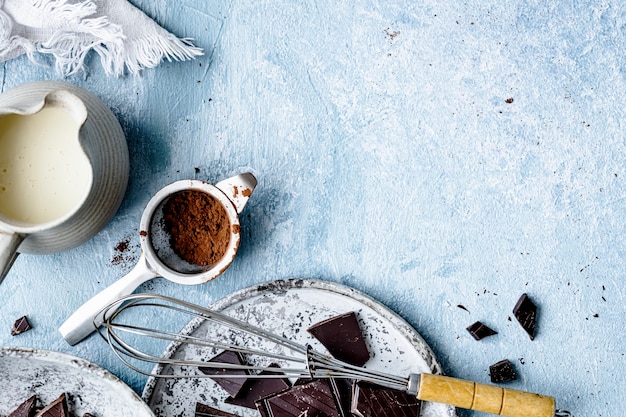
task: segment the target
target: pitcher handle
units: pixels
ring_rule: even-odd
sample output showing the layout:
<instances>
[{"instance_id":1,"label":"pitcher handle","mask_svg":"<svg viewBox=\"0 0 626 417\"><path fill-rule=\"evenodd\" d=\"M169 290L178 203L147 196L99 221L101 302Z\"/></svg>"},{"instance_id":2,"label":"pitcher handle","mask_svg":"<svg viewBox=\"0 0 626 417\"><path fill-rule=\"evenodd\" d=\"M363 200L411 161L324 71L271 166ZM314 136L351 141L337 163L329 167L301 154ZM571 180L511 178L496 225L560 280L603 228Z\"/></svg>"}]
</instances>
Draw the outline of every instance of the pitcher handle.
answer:
<instances>
[{"instance_id":1,"label":"pitcher handle","mask_svg":"<svg viewBox=\"0 0 626 417\"><path fill-rule=\"evenodd\" d=\"M238 214L242 212L250 196L257 185L257 181L255 177L252 173L243 173L221 181L214 185L223 192L232 202Z\"/></svg>"},{"instance_id":2,"label":"pitcher handle","mask_svg":"<svg viewBox=\"0 0 626 417\"><path fill-rule=\"evenodd\" d=\"M16 251L26 236L22 234L9 232L4 232L0 231L0 284L8 273L19 253Z\"/></svg>"}]
</instances>

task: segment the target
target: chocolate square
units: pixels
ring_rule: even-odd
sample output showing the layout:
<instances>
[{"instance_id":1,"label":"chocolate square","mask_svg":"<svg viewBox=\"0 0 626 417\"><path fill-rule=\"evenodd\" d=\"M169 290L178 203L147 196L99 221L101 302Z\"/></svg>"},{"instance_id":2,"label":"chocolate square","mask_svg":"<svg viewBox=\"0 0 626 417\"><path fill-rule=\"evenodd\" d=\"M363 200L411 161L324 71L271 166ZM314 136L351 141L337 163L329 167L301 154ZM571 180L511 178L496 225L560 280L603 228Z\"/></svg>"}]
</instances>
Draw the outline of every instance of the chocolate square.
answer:
<instances>
[{"instance_id":1,"label":"chocolate square","mask_svg":"<svg viewBox=\"0 0 626 417\"><path fill-rule=\"evenodd\" d=\"M494 383L508 382L516 379L516 375L515 371L511 362L505 359L494 364L489 367L489 371L491 382Z\"/></svg>"},{"instance_id":2,"label":"chocolate square","mask_svg":"<svg viewBox=\"0 0 626 417\"><path fill-rule=\"evenodd\" d=\"M229 396L223 401L226 403L253 409L257 409L256 404L255 403L264 397L286 390L291 387L289 380L286 378L271 378L251 379L253 378L247 380L243 387L235 397ZM279 372L266 371L261 371L260 375L284 375ZM269 366L272 367L279 368L278 365L273 364Z\"/></svg>"},{"instance_id":3,"label":"chocolate square","mask_svg":"<svg viewBox=\"0 0 626 417\"><path fill-rule=\"evenodd\" d=\"M353 388L352 403L351 410L352 414L358 417L415 417L419 415L421 407L421 402L413 395L408 394L404 391L396 390L360 381L354 383Z\"/></svg>"},{"instance_id":4,"label":"chocolate square","mask_svg":"<svg viewBox=\"0 0 626 417\"><path fill-rule=\"evenodd\" d=\"M534 339L536 325L537 307L528 296L524 292L517 302L513 310L513 314L522 327L527 333L532 341Z\"/></svg>"},{"instance_id":5,"label":"chocolate square","mask_svg":"<svg viewBox=\"0 0 626 417\"><path fill-rule=\"evenodd\" d=\"M480 340L486 337L491 336L497 334L497 332L482 323L482 322L478 321L467 327L468 331L472 336L475 340Z\"/></svg>"},{"instance_id":6,"label":"chocolate square","mask_svg":"<svg viewBox=\"0 0 626 417\"><path fill-rule=\"evenodd\" d=\"M37 396L33 395L25 401L18 406L15 410L5 417L32 417L35 411L35 407L37 400Z\"/></svg>"},{"instance_id":7,"label":"chocolate square","mask_svg":"<svg viewBox=\"0 0 626 417\"><path fill-rule=\"evenodd\" d=\"M336 397L328 380L314 380L314 381L299 385L294 386L287 390L271 396L263 398L261 401L263 407L268 417L297 417L305 413L307 417L342 417Z\"/></svg>"},{"instance_id":8,"label":"chocolate square","mask_svg":"<svg viewBox=\"0 0 626 417\"><path fill-rule=\"evenodd\" d=\"M234 398L235 398L247 380L246 376L250 374L248 370L241 370L221 368L203 367L197 367L200 371L207 375L242 375L239 377L230 378L226 377L211 378ZM234 351L225 350L208 361L214 363L221 363L239 365L243 365L243 360L240 354Z\"/></svg>"},{"instance_id":9,"label":"chocolate square","mask_svg":"<svg viewBox=\"0 0 626 417\"><path fill-rule=\"evenodd\" d=\"M32 329L32 327L29 322L26 316L21 316L23 317L18 318L14 323L11 330L11 335L14 336L18 335Z\"/></svg>"},{"instance_id":10,"label":"chocolate square","mask_svg":"<svg viewBox=\"0 0 626 417\"><path fill-rule=\"evenodd\" d=\"M350 364L361 366L369 360L370 355L355 312L350 312L336 316L315 324L306 330L322 343L333 357Z\"/></svg>"}]
</instances>

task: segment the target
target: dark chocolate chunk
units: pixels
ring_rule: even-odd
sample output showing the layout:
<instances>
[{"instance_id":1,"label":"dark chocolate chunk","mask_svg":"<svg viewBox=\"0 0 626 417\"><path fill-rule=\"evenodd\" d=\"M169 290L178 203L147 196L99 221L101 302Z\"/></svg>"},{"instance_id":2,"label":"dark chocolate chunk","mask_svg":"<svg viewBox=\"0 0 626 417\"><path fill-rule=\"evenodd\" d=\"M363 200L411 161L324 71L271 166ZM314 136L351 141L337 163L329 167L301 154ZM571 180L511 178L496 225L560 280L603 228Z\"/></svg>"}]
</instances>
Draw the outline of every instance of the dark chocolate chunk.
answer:
<instances>
[{"instance_id":1,"label":"dark chocolate chunk","mask_svg":"<svg viewBox=\"0 0 626 417\"><path fill-rule=\"evenodd\" d=\"M37 400L37 396L33 395L25 401L18 406L15 410L5 417L32 417L34 413Z\"/></svg>"},{"instance_id":2,"label":"dark chocolate chunk","mask_svg":"<svg viewBox=\"0 0 626 417\"><path fill-rule=\"evenodd\" d=\"M198 402L197 401L195 411L195 417L239 417L238 415L220 410Z\"/></svg>"},{"instance_id":3,"label":"dark chocolate chunk","mask_svg":"<svg viewBox=\"0 0 626 417\"><path fill-rule=\"evenodd\" d=\"M35 417L64 417L68 416L68 410L66 397L64 392L58 398L42 409L38 411Z\"/></svg>"},{"instance_id":4,"label":"dark chocolate chunk","mask_svg":"<svg viewBox=\"0 0 626 417\"><path fill-rule=\"evenodd\" d=\"M257 408L255 403L262 398L290 388L290 383L288 379L284 378L261 378L259 379L248 379L236 397L229 396L223 401L226 403L245 407L253 409ZM261 371L260 375L283 375L279 372L266 371ZM278 368L278 366L273 364L269 366Z\"/></svg>"},{"instance_id":5,"label":"dark chocolate chunk","mask_svg":"<svg viewBox=\"0 0 626 417\"><path fill-rule=\"evenodd\" d=\"M339 411L339 404L328 380L314 380L314 381L299 385L294 386L287 390L274 395L263 398L258 406L259 410L263 406L265 412L260 412L270 417L297 417L305 413L309 417L342 417Z\"/></svg>"},{"instance_id":6,"label":"dark chocolate chunk","mask_svg":"<svg viewBox=\"0 0 626 417\"><path fill-rule=\"evenodd\" d=\"M355 313L351 312L336 316L313 325L306 330L320 341L326 348L332 356L347 363L352 364L357 366L361 366L369 360L369 352Z\"/></svg>"},{"instance_id":7,"label":"dark chocolate chunk","mask_svg":"<svg viewBox=\"0 0 626 417\"><path fill-rule=\"evenodd\" d=\"M18 335L32 329L32 328L26 316L23 316L18 319L15 322L13 326L11 331L11 335L14 336Z\"/></svg>"},{"instance_id":8,"label":"dark chocolate chunk","mask_svg":"<svg viewBox=\"0 0 626 417\"><path fill-rule=\"evenodd\" d=\"M489 367L489 373L491 382L495 383L508 382L516 379L516 374L512 364L509 360L505 359L494 364Z\"/></svg>"},{"instance_id":9,"label":"dark chocolate chunk","mask_svg":"<svg viewBox=\"0 0 626 417\"><path fill-rule=\"evenodd\" d=\"M513 310L513 314L522 327L527 333L532 341L534 339L536 323L537 307L524 292L517 302Z\"/></svg>"},{"instance_id":10,"label":"dark chocolate chunk","mask_svg":"<svg viewBox=\"0 0 626 417\"><path fill-rule=\"evenodd\" d=\"M472 336L475 340L480 340L486 337L491 336L497 334L497 332L485 325L479 321L478 321L473 324L467 328L468 331Z\"/></svg>"},{"instance_id":11,"label":"dark chocolate chunk","mask_svg":"<svg viewBox=\"0 0 626 417\"><path fill-rule=\"evenodd\" d=\"M419 415L421 406L421 402L415 396L402 391L383 387L363 382L356 382L353 386L352 405L351 410L352 414L358 417L414 417Z\"/></svg>"},{"instance_id":12,"label":"dark chocolate chunk","mask_svg":"<svg viewBox=\"0 0 626 417\"><path fill-rule=\"evenodd\" d=\"M244 376L249 375L249 371L245 370L205 367L199 367L198 369L206 375L241 375L241 377L225 377L211 378L234 398L235 398L247 380ZM240 354L234 351L225 350L208 361L214 363L222 363L227 364L242 365L243 361Z\"/></svg>"}]
</instances>

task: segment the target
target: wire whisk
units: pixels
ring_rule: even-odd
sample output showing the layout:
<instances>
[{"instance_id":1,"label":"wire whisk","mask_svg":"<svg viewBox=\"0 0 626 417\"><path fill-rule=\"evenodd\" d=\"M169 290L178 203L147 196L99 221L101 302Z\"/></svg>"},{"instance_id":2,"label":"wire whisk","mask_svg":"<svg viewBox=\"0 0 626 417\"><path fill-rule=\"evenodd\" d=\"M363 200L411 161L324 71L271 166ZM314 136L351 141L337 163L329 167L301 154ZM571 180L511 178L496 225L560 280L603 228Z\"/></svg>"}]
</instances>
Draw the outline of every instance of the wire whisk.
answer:
<instances>
[{"instance_id":1,"label":"wire whisk","mask_svg":"<svg viewBox=\"0 0 626 417\"><path fill-rule=\"evenodd\" d=\"M122 298L102 311L102 315L105 319L99 331L121 361L132 369L145 375L162 378L305 378L318 379L337 378L359 380L406 392L416 396L419 400L437 402L508 417L566 417L571 415L567 411L556 409L553 397L471 382L444 376L425 373L400 376L349 364L317 351L312 348L216 311L177 299L157 294L135 294ZM189 319L212 322L216 330L204 337L161 328L142 326L122 321L122 315L136 308L153 308L176 312L185 315ZM167 342L175 346L190 345L206 351L206 360L181 359L147 352L136 347L134 343L147 347L145 341L137 342L137 337ZM210 361L214 356L223 351L236 352L246 357L251 364L238 364ZM168 366L172 372L148 372L135 365L134 361ZM219 372L176 372L177 368L211 368ZM280 362L280 369L271 365Z\"/></svg>"}]
</instances>

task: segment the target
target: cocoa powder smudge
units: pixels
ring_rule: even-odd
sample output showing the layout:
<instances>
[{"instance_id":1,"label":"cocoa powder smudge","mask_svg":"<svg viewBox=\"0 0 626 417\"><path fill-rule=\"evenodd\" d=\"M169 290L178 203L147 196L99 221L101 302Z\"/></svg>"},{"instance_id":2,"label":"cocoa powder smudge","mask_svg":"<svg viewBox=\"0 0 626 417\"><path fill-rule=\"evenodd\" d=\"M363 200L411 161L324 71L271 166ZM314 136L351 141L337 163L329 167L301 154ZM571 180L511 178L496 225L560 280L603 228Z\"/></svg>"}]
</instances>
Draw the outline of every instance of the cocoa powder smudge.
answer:
<instances>
[{"instance_id":1,"label":"cocoa powder smudge","mask_svg":"<svg viewBox=\"0 0 626 417\"><path fill-rule=\"evenodd\" d=\"M218 262L225 254L230 242L230 223L226 211L220 202L205 192L192 190L177 193L168 200L163 209L165 230L169 233L171 246L175 253L182 259L192 264L200 266L209 266Z\"/></svg>"}]
</instances>

